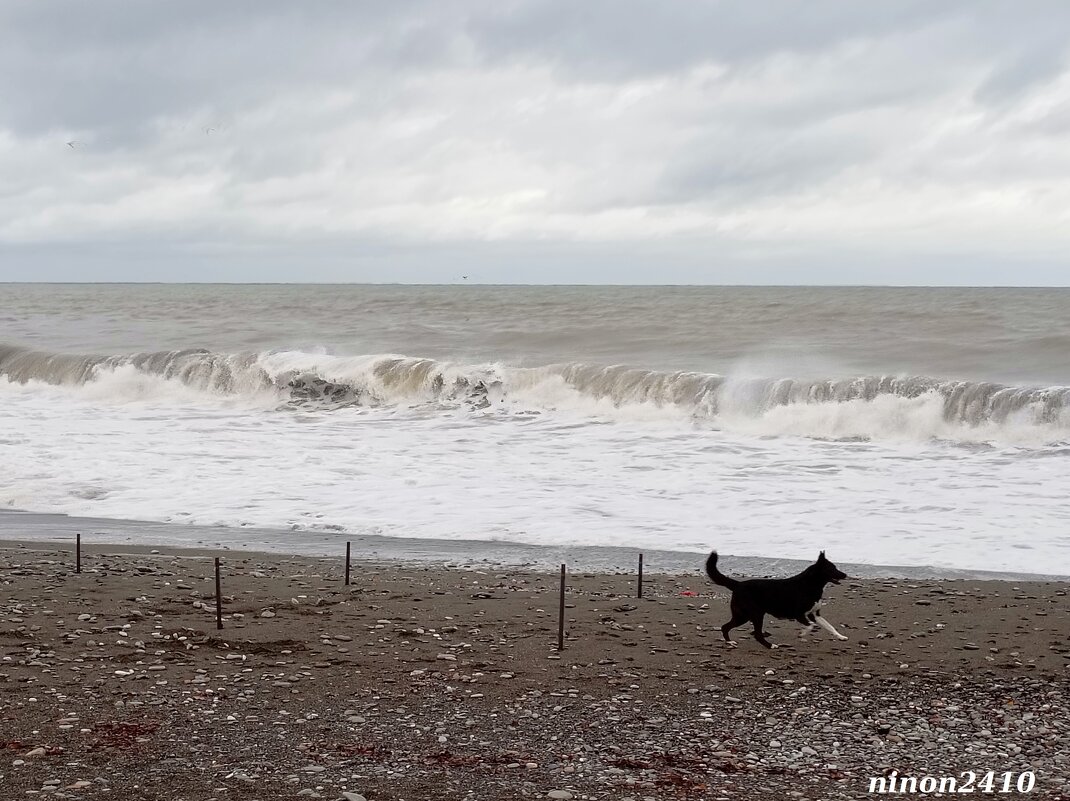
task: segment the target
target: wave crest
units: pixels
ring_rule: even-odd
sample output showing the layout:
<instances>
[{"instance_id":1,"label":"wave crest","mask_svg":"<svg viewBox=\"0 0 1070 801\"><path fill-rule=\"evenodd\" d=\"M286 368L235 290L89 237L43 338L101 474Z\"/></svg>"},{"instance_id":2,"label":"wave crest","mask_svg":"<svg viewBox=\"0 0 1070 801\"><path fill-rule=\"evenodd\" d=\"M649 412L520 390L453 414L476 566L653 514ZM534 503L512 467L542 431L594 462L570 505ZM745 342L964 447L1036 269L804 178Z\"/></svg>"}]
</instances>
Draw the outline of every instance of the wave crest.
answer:
<instances>
[{"instance_id":1,"label":"wave crest","mask_svg":"<svg viewBox=\"0 0 1070 801\"><path fill-rule=\"evenodd\" d=\"M743 420L776 422L768 433L859 436L877 433L904 415L936 417L944 424L991 430L1010 425L1032 427L1049 440L1070 434L1070 387L1018 387L989 382L956 381L920 376L870 376L817 380L786 378L741 379L717 374L647 370L620 365L608 366L574 363L529 367L463 364L395 355L333 356L296 351L224 354L199 349L105 356L57 354L0 344L0 375L15 383L41 382L60 385L84 385L113 372L134 370L204 392L235 396L273 391L284 405L333 407L432 404L462 405L473 408L603 411L641 408L678 417L683 416L720 423ZM790 410L802 426L781 426ZM822 425L814 423L816 410L821 411Z\"/></svg>"}]
</instances>

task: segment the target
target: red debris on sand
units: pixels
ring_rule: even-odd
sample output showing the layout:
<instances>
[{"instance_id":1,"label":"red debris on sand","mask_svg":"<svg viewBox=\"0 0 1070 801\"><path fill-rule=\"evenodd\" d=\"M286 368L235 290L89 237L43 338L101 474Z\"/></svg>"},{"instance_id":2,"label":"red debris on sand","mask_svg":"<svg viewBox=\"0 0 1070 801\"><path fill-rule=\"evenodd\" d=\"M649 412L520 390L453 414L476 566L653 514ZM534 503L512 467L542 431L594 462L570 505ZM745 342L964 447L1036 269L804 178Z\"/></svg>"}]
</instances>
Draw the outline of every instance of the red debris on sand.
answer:
<instances>
[{"instance_id":1,"label":"red debris on sand","mask_svg":"<svg viewBox=\"0 0 1070 801\"><path fill-rule=\"evenodd\" d=\"M97 737L89 746L90 751L109 749L130 750L135 749L147 741L147 736L153 734L159 726L159 722L151 721L130 722L126 720L117 722L97 722L90 731Z\"/></svg>"}]
</instances>

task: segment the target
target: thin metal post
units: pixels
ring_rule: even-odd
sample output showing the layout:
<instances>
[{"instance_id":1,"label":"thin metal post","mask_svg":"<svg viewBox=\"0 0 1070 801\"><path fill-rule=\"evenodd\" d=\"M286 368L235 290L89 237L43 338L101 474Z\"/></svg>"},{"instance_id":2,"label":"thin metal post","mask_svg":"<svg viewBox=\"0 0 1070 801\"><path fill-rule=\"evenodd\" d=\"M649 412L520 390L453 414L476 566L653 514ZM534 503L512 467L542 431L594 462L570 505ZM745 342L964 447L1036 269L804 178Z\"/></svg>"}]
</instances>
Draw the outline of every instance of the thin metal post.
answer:
<instances>
[{"instance_id":1,"label":"thin metal post","mask_svg":"<svg viewBox=\"0 0 1070 801\"><path fill-rule=\"evenodd\" d=\"M564 650L564 627L566 572L566 565L562 564L560 570L560 585L559 608L558 651Z\"/></svg>"},{"instance_id":2,"label":"thin metal post","mask_svg":"<svg viewBox=\"0 0 1070 801\"><path fill-rule=\"evenodd\" d=\"M346 543L345 572L345 585L350 585L351 568L350 566L351 548L351 544L348 540Z\"/></svg>"},{"instance_id":3,"label":"thin metal post","mask_svg":"<svg viewBox=\"0 0 1070 801\"><path fill-rule=\"evenodd\" d=\"M214 561L215 571L216 616L216 626L217 630L222 630L223 626L222 617L221 574L220 576L220 560L217 556Z\"/></svg>"},{"instance_id":4,"label":"thin metal post","mask_svg":"<svg viewBox=\"0 0 1070 801\"><path fill-rule=\"evenodd\" d=\"M81 533L76 531L76 573L81 573Z\"/></svg>"},{"instance_id":5,"label":"thin metal post","mask_svg":"<svg viewBox=\"0 0 1070 801\"><path fill-rule=\"evenodd\" d=\"M643 560L644 558L642 553L640 553L638 559L638 574L637 595L638 599L643 597Z\"/></svg>"}]
</instances>

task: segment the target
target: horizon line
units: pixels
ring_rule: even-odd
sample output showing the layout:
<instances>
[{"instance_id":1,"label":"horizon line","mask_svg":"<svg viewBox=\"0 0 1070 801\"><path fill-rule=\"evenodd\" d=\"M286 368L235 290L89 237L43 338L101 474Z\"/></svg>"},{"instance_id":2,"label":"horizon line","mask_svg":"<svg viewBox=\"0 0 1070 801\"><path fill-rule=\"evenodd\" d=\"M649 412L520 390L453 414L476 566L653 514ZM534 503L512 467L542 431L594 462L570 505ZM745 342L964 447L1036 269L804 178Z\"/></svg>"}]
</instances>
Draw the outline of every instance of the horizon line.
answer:
<instances>
[{"instance_id":1,"label":"horizon line","mask_svg":"<svg viewBox=\"0 0 1070 801\"><path fill-rule=\"evenodd\" d=\"M811 288L834 289L1070 289L1070 283L1062 284L884 284L880 283L860 284L821 283L799 284L693 283L512 283L462 281L444 282L351 281L347 282L329 281L71 281L30 280L26 281L0 281L0 286L32 285L53 286L307 286L380 286L403 287L466 287L513 288L627 288L632 289L655 288L737 288L760 289L802 289Z\"/></svg>"}]
</instances>

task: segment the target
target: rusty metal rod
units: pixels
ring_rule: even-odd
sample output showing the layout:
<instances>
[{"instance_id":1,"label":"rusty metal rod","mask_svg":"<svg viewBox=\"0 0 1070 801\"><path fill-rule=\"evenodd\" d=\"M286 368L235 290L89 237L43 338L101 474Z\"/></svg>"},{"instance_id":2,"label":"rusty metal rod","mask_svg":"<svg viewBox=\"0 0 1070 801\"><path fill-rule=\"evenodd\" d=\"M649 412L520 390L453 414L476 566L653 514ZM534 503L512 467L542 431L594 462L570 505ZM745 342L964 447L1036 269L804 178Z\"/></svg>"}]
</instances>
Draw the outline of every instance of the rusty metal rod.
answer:
<instances>
[{"instance_id":1,"label":"rusty metal rod","mask_svg":"<svg viewBox=\"0 0 1070 801\"><path fill-rule=\"evenodd\" d=\"M223 626L222 615L221 578L220 571L220 560L217 556L214 561L215 573L216 616L216 626L217 630L222 630Z\"/></svg>"},{"instance_id":2,"label":"rusty metal rod","mask_svg":"<svg viewBox=\"0 0 1070 801\"><path fill-rule=\"evenodd\" d=\"M562 651L564 648L564 631L565 621L564 621L565 607L566 565L562 564L560 570L560 581L559 614L558 641L557 651Z\"/></svg>"}]
</instances>

